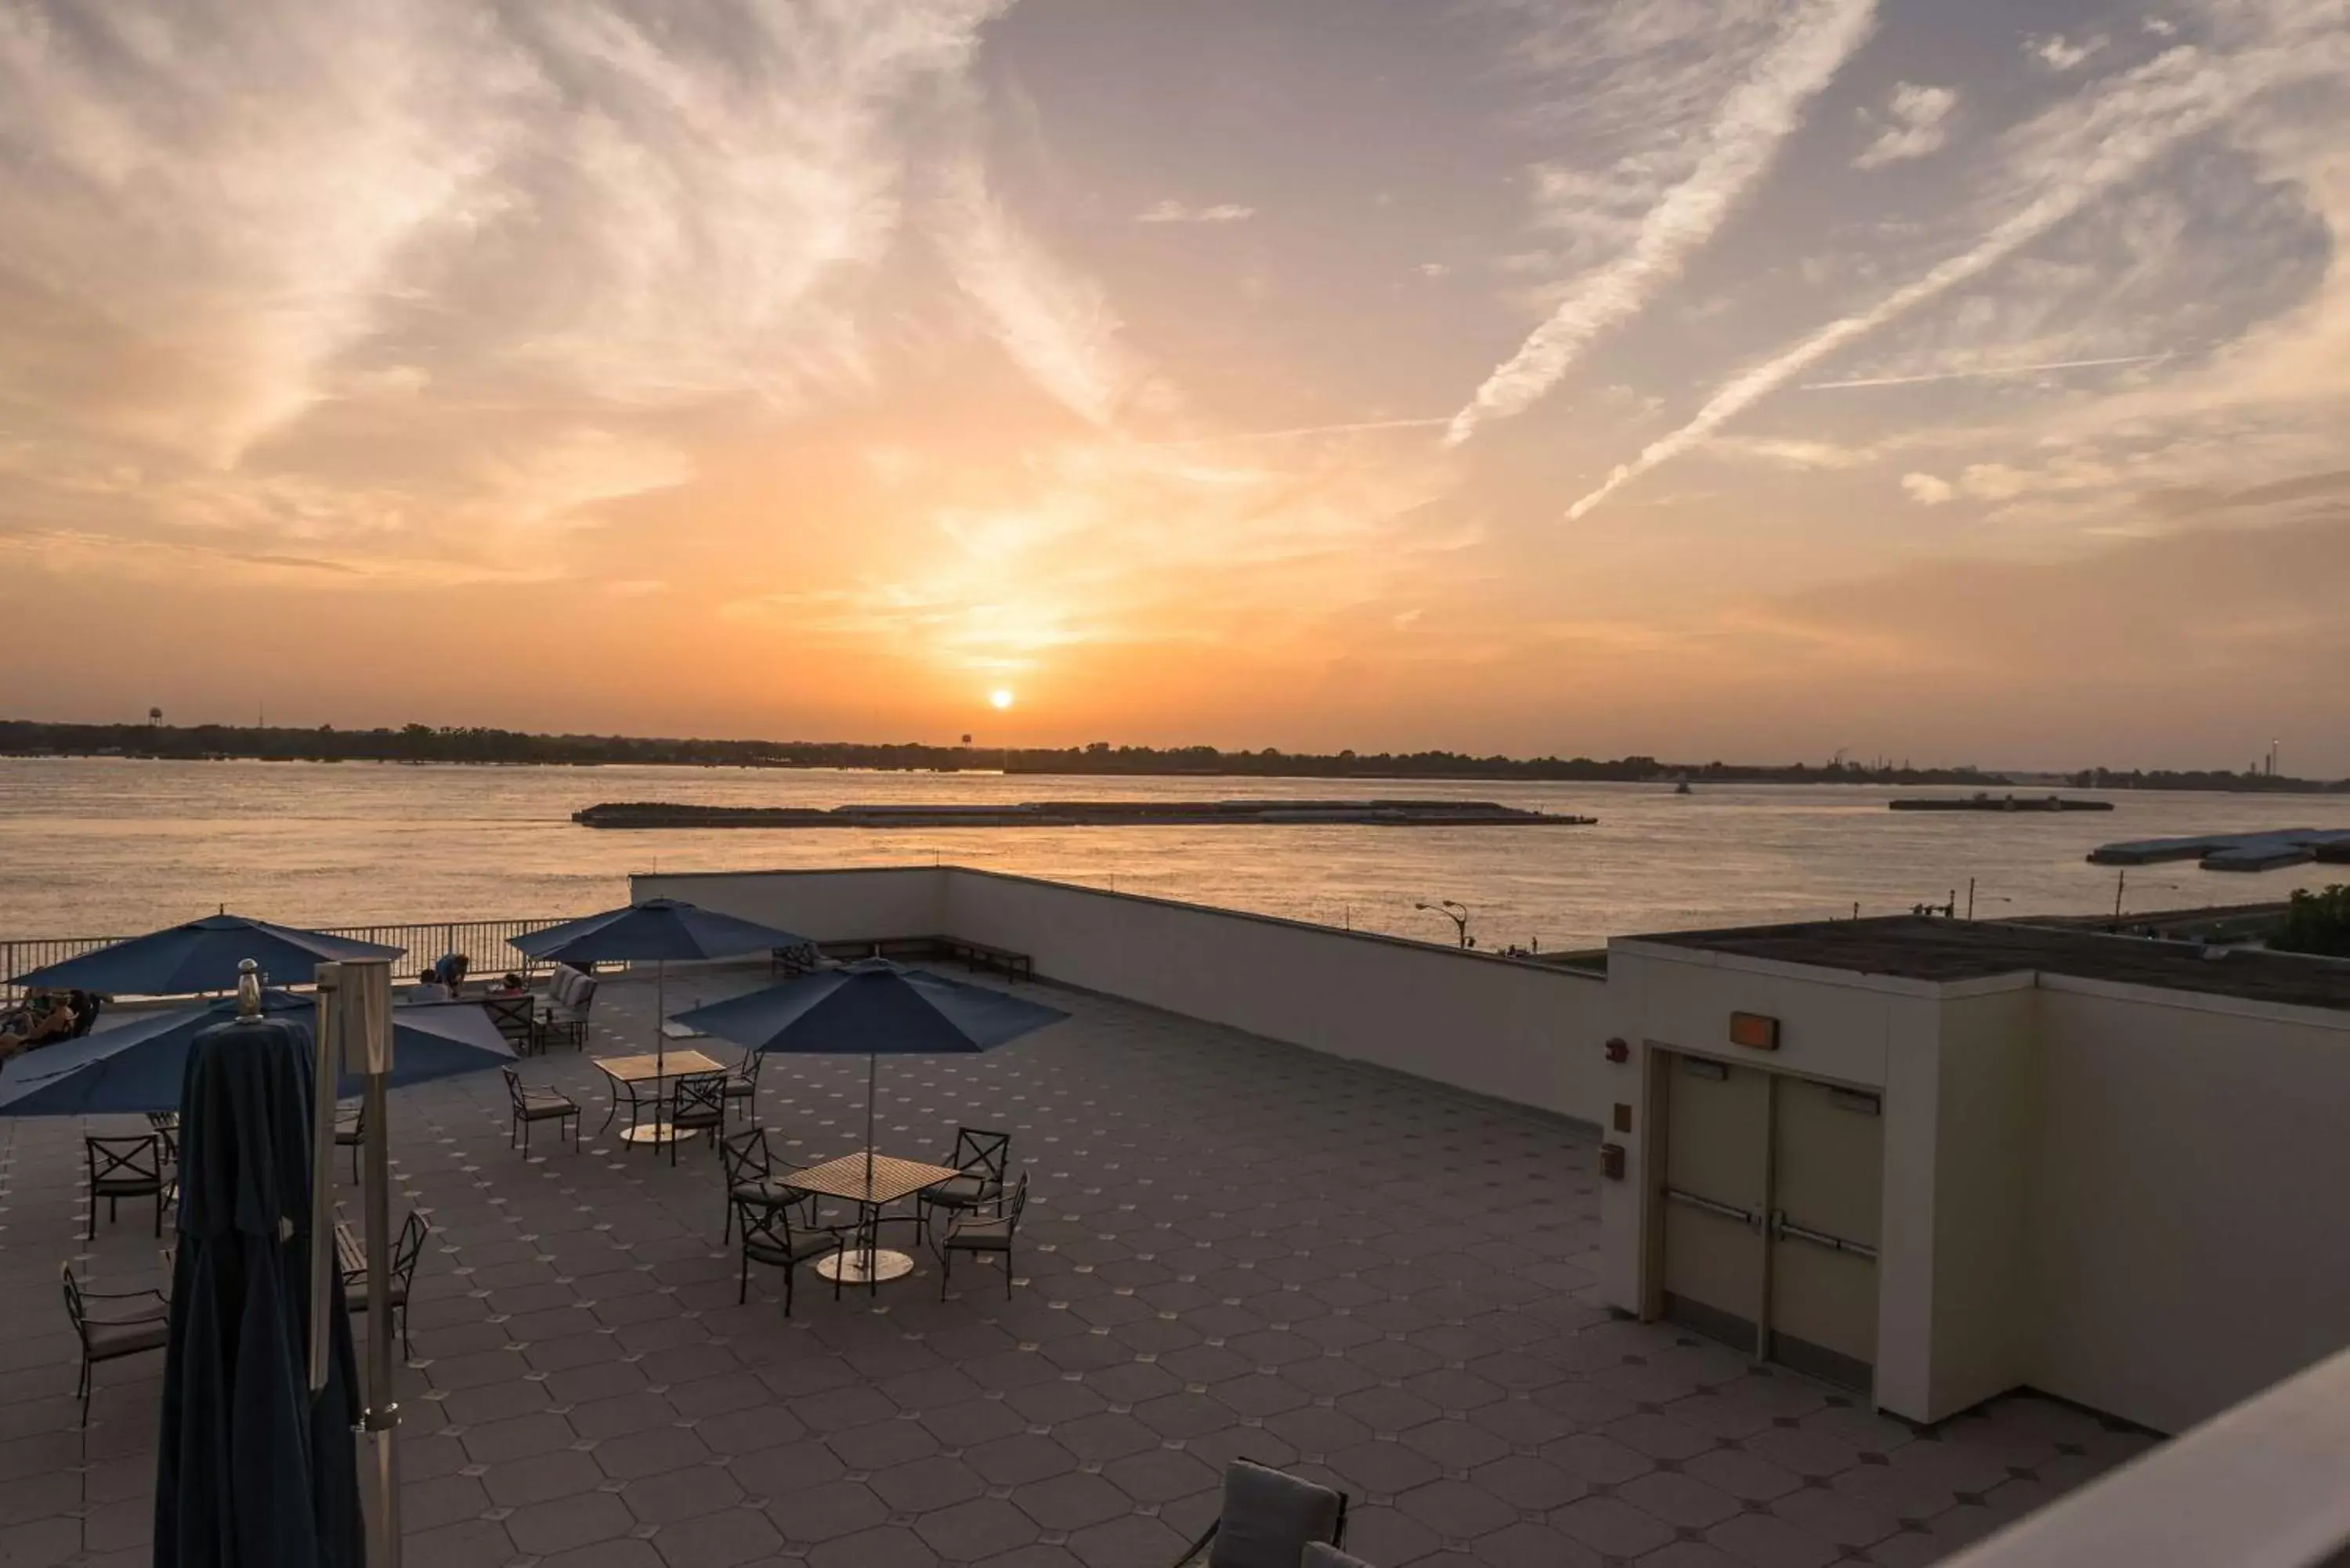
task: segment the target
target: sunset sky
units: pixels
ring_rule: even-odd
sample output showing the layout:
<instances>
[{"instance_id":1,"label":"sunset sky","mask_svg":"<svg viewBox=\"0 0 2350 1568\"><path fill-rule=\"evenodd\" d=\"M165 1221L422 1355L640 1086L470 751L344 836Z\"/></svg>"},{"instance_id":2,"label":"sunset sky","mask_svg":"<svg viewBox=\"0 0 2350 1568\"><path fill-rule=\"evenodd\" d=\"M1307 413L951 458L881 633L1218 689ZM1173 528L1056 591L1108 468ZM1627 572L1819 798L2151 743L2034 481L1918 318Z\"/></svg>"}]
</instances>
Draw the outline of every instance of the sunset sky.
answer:
<instances>
[{"instance_id":1,"label":"sunset sky","mask_svg":"<svg viewBox=\"0 0 2350 1568\"><path fill-rule=\"evenodd\" d=\"M2276 738L2290 771L2350 771L2350 0L23 0L0 6L0 566L15 611L0 657L0 715L400 722L804 738L1471 749L1778 760L1835 752L1995 764L2244 765Z\"/></svg>"}]
</instances>

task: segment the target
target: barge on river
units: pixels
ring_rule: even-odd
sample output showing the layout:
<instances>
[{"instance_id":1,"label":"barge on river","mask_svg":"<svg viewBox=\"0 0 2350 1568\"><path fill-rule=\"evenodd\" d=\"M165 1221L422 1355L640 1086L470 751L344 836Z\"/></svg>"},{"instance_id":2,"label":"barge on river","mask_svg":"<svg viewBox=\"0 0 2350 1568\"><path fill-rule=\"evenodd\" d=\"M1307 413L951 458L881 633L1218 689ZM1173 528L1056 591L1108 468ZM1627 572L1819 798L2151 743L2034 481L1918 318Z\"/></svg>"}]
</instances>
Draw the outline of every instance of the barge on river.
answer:
<instances>
[{"instance_id":1,"label":"barge on river","mask_svg":"<svg viewBox=\"0 0 2350 1568\"><path fill-rule=\"evenodd\" d=\"M620 829L763 828L785 829L1010 828L1098 826L1362 825L1389 826L1590 826L1596 818L1528 810L1489 802L1439 800L1244 800L1046 802L964 805L931 804L847 805L831 808L735 806L660 803L606 803L575 812L573 821L588 827Z\"/></svg>"},{"instance_id":2,"label":"barge on river","mask_svg":"<svg viewBox=\"0 0 2350 1568\"><path fill-rule=\"evenodd\" d=\"M2038 812L2046 813L2112 811L2112 802L2065 798L2054 795L2042 796L1992 795L1980 791L1970 797L1896 798L1888 803L1889 810L1911 812Z\"/></svg>"}]
</instances>

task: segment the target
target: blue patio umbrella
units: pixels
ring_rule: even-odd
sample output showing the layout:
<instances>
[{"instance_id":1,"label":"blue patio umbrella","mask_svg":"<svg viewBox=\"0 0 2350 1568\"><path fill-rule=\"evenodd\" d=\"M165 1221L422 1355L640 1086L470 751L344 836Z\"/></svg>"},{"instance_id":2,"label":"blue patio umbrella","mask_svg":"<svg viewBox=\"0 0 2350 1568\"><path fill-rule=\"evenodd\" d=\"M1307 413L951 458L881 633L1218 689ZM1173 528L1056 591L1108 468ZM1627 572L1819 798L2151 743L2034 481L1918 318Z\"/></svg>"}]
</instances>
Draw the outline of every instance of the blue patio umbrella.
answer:
<instances>
[{"instance_id":1,"label":"blue patio umbrella","mask_svg":"<svg viewBox=\"0 0 2350 1568\"><path fill-rule=\"evenodd\" d=\"M811 940L793 932L703 909L682 900L660 898L565 922L510 940L510 944L532 958L582 964L602 961L656 962L655 1054L654 1098L659 1102L666 1038L660 1027L665 1002L665 964L671 961L703 961L812 945ZM656 1120L648 1130L656 1143L666 1135L665 1124Z\"/></svg>"},{"instance_id":2,"label":"blue patio umbrella","mask_svg":"<svg viewBox=\"0 0 2350 1568\"><path fill-rule=\"evenodd\" d=\"M356 959L398 957L404 950L223 913L130 940L10 978L12 985L57 990L77 989L108 994L172 995L235 989L240 961L253 959L261 973L285 983L307 982L320 962Z\"/></svg>"},{"instance_id":3,"label":"blue patio umbrella","mask_svg":"<svg viewBox=\"0 0 2350 1568\"><path fill-rule=\"evenodd\" d=\"M1068 1017L1062 1010L874 957L681 1013L676 1021L763 1053L868 1055L868 1094L866 1148L869 1158L873 1145L876 1065L879 1055L983 1053Z\"/></svg>"},{"instance_id":4,"label":"blue patio umbrella","mask_svg":"<svg viewBox=\"0 0 2350 1568\"><path fill-rule=\"evenodd\" d=\"M128 1114L176 1110L181 1105L182 1080L193 1044L206 1030L237 1016L234 997L197 1006L139 1014L78 1040L21 1053L0 1066L0 1115L52 1116ZM514 1052L479 1003L443 1003L400 1008L393 1014L396 1066L390 1082L394 1087L501 1065L515 1060ZM314 1014L313 999L281 992L265 992L260 1008L265 1018L299 1022ZM359 1092L360 1075L346 1072L338 1087L346 1095Z\"/></svg>"}]
</instances>

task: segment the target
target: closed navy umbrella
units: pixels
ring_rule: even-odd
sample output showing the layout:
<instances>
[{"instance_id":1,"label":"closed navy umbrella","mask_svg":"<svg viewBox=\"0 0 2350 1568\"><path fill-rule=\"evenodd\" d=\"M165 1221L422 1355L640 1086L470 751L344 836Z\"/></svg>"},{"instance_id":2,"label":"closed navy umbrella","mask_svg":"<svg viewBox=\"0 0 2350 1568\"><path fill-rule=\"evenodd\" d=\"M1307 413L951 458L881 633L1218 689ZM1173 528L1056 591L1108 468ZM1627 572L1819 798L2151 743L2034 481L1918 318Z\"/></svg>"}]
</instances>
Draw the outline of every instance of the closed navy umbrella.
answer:
<instances>
[{"instance_id":1,"label":"closed navy umbrella","mask_svg":"<svg viewBox=\"0 0 2350 1568\"><path fill-rule=\"evenodd\" d=\"M680 899L657 898L578 919L509 940L510 944L532 958L582 964L606 961L656 962L654 1096L659 1103L666 1038L661 1026L665 998L665 964L671 961L703 961L812 945L810 940L792 932L702 909ZM650 1129L655 1143L668 1135L666 1124L657 1120Z\"/></svg>"},{"instance_id":2,"label":"closed navy umbrella","mask_svg":"<svg viewBox=\"0 0 2350 1568\"><path fill-rule=\"evenodd\" d=\"M160 1429L153 1554L156 1568L361 1568L364 1554L354 1438L355 1370L346 1304L338 1289L329 1292L328 1382L314 1401L308 1383L312 1045L309 1029L289 1017L255 1017L206 1027L189 1044L182 1100L179 1228Z\"/></svg>"},{"instance_id":3,"label":"closed navy umbrella","mask_svg":"<svg viewBox=\"0 0 2350 1568\"><path fill-rule=\"evenodd\" d=\"M1068 1017L1064 1011L874 957L795 979L775 986L686 1012L676 1021L763 1053L868 1055L868 1096L866 1148L869 1163L874 1143L875 1092L878 1055L962 1054L986 1051Z\"/></svg>"},{"instance_id":4,"label":"closed navy umbrella","mask_svg":"<svg viewBox=\"0 0 2350 1568\"><path fill-rule=\"evenodd\" d=\"M0 1115L45 1116L128 1114L172 1110L181 1104L183 1079L196 1043L210 1027L235 1018L238 1005L233 997L210 1003L135 1016L78 1040L20 1053L0 1066ZM390 1081L395 1087L512 1063L515 1055L479 1003L445 1003L400 1008L392 1015L397 1064ZM263 996L260 1010L266 1017L307 1017L315 1011L312 999L273 991ZM359 1075L346 1073L338 1087L345 1094L359 1092Z\"/></svg>"},{"instance_id":5,"label":"closed navy umbrella","mask_svg":"<svg viewBox=\"0 0 2350 1568\"><path fill-rule=\"evenodd\" d=\"M11 985L56 990L77 989L102 993L164 996L235 989L240 961L253 959L261 973L288 982L309 980L318 962L399 956L404 950L222 913L136 938L13 977Z\"/></svg>"}]
</instances>

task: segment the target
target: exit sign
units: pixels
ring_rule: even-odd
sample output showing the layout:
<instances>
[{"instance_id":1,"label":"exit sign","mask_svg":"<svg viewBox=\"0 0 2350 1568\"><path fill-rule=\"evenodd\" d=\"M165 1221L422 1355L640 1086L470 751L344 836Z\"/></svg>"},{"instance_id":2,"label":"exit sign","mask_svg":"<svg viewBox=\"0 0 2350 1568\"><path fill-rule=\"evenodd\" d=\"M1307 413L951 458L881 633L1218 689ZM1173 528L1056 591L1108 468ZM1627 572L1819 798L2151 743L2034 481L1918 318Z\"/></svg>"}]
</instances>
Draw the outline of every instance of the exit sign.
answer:
<instances>
[{"instance_id":1,"label":"exit sign","mask_svg":"<svg viewBox=\"0 0 2350 1568\"><path fill-rule=\"evenodd\" d=\"M1730 1039L1733 1044L1745 1048L1774 1052L1779 1046L1779 1021L1773 1017L1744 1012L1734 1012L1731 1014Z\"/></svg>"}]
</instances>

